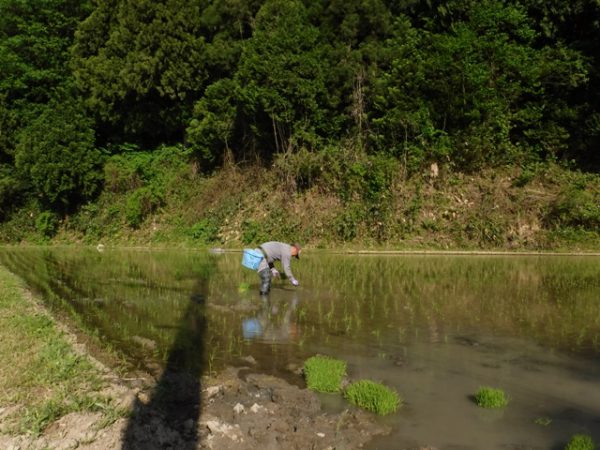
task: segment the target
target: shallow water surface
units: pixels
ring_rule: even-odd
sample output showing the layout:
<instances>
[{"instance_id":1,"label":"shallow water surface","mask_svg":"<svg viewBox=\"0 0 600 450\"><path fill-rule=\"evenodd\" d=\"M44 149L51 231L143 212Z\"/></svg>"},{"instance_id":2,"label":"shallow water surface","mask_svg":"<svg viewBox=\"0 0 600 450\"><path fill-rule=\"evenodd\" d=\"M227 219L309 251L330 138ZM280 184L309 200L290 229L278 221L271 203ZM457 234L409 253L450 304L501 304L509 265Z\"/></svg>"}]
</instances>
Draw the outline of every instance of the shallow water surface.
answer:
<instances>
[{"instance_id":1,"label":"shallow water surface","mask_svg":"<svg viewBox=\"0 0 600 450\"><path fill-rule=\"evenodd\" d=\"M430 445L440 449L561 449L573 433L587 433L600 443L600 262L597 257L550 256L486 256L346 255L307 253L291 267L302 285L296 290L285 280L276 281L269 297L258 296L258 275L240 266L241 254L180 251L158 251L70 248L7 248L0 248L0 262L27 282L57 314L65 314L99 342L117 352L131 366L157 371L164 366L201 372L215 371L227 364L248 364L249 356L256 360L256 369L302 384L301 378L293 372L307 357L320 353L347 360L350 379L370 378L395 388L405 400L399 412L380 419L393 427L393 433L372 443L371 448L390 449ZM472 396L483 384L504 389L510 397L510 405L500 410L483 410L474 404ZM321 396L325 409L345 408L348 404L338 395Z\"/></svg>"}]
</instances>

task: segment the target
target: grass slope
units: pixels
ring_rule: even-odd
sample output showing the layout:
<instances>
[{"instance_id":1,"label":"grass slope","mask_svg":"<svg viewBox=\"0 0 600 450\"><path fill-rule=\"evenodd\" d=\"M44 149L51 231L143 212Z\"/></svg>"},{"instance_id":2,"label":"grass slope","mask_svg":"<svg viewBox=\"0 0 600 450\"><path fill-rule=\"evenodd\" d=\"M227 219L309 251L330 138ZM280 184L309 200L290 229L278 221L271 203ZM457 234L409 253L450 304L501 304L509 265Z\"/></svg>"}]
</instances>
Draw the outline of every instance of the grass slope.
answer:
<instances>
[{"instance_id":1,"label":"grass slope","mask_svg":"<svg viewBox=\"0 0 600 450\"><path fill-rule=\"evenodd\" d=\"M42 433L47 426L61 417L75 411L100 411L113 418L104 423L117 418L118 412L97 392L104 386L99 372L87 358L76 353L66 337L56 326L51 318L29 298L16 277L0 265L0 403L4 412L0 432L9 434L26 433L36 436Z\"/></svg>"}]
</instances>

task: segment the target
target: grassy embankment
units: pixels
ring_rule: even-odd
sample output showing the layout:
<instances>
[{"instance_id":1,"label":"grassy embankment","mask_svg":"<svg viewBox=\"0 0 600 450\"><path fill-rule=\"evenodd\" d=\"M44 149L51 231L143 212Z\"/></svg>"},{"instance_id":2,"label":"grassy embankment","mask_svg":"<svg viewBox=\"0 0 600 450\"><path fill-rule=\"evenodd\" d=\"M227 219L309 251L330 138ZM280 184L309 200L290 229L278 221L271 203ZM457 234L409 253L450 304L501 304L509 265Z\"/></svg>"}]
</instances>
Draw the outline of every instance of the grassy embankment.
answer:
<instances>
[{"instance_id":1,"label":"grassy embankment","mask_svg":"<svg viewBox=\"0 0 600 450\"><path fill-rule=\"evenodd\" d=\"M71 412L88 411L99 411L103 416L97 426L101 428L108 425L118 418L123 412L111 404L111 400L100 393L104 383L99 369L86 357L76 352L67 335L59 330L52 319L29 296L16 277L0 265L0 387L0 434L26 434L34 437L42 433L48 425Z\"/></svg>"},{"instance_id":2,"label":"grassy embankment","mask_svg":"<svg viewBox=\"0 0 600 450\"><path fill-rule=\"evenodd\" d=\"M364 155L350 155L334 153L280 155L269 169L251 165L241 167L232 165L210 175L202 175L179 148L165 148L151 154L129 154L111 158L105 166L104 187L97 200L64 217L42 217L36 205L25 205L0 226L0 242L111 244L120 245L203 247L216 246L235 248L272 239L302 242L313 248L400 250L596 251L600 248L600 175L573 171L555 164L534 164L484 170L472 174L456 173L442 166L437 174L430 169L408 176L396 160Z\"/></svg>"}]
</instances>

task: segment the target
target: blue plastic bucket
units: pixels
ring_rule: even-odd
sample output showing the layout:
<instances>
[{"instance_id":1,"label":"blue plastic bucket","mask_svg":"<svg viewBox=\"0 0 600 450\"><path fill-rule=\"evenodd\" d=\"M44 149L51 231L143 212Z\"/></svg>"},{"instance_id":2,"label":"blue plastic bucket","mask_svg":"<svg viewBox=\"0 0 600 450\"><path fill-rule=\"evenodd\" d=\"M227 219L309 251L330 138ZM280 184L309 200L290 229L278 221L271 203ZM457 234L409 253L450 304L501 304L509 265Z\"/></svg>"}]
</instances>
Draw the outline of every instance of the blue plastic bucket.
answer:
<instances>
[{"instance_id":1,"label":"blue plastic bucket","mask_svg":"<svg viewBox=\"0 0 600 450\"><path fill-rule=\"evenodd\" d=\"M253 270L257 270L261 262L264 257L263 253L259 250L251 249L243 249L242 265L245 267Z\"/></svg>"}]
</instances>

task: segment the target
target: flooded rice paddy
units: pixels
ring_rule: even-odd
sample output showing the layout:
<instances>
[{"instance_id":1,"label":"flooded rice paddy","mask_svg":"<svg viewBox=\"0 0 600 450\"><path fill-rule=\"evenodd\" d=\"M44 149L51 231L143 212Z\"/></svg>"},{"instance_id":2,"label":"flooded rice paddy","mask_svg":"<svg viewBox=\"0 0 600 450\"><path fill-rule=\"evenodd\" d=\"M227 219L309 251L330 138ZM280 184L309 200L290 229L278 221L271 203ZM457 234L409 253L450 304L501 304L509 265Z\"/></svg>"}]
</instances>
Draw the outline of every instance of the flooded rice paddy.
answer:
<instances>
[{"instance_id":1,"label":"flooded rice paddy","mask_svg":"<svg viewBox=\"0 0 600 450\"><path fill-rule=\"evenodd\" d=\"M307 357L320 353L346 360L351 379L370 378L395 388L405 401L398 413L379 419L393 427L392 434L372 442L370 448L391 449L430 445L440 449L562 449L572 434L585 433L600 441L600 261L597 257L537 256L347 255L308 252L291 267L302 285L296 289L284 280L276 281L268 298L258 295L259 276L240 265L241 254L194 251L157 251L72 248L0 248L0 263L22 278L54 312L70 320L104 348L121 358L130 369L157 371L166 366L189 369L198 373L215 372L227 365L256 360L256 369L301 384L301 378L294 371ZM473 394L483 385L501 388L510 396L510 405L500 410L484 410L474 405ZM338 395L322 395L323 408L334 410L348 407Z\"/></svg>"}]
</instances>

